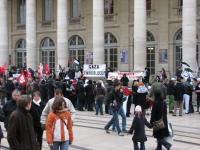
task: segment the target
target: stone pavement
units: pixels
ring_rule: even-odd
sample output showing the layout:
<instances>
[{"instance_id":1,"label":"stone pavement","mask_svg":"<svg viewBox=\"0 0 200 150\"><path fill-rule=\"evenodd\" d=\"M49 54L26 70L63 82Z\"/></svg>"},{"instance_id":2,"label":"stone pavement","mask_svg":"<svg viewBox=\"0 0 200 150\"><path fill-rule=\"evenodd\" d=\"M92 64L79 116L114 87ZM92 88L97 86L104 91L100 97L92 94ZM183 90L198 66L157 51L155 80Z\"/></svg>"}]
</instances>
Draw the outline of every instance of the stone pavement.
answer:
<instances>
[{"instance_id":1,"label":"stone pavement","mask_svg":"<svg viewBox=\"0 0 200 150\"><path fill-rule=\"evenodd\" d=\"M132 135L126 135L123 137L118 136L116 132L111 132L110 134L106 134L106 133L103 129L104 126L111 117L110 115L96 116L94 112L90 112L84 111L86 112L77 112L76 118L73 129L74 133L74 140L73 144L70 148L70 150L127 150L132 150L133 148L132 139ZM168 119L172 124L174 129L175 135L173 143L172 150L200 150L200 114L194 113L195 114L183 115L182 117L176 116L171 116L171 114L168 114ZM147 128L146 127L146 132L148 139L145 145L147 150L155 150L156 140L152 136L152 130ZM133 117L129 117L131 118L127 118L127 129L129 129L131 125ZM45 134L44 137L43 148L44 150L49 149L45 141ZM2 144L4 147L8 147L6 139L3 139ZM149 120L150 116L147 116L147 120ZM9 149L7 148L0 148L3 149ZM121 117L119 116L119 117L121 121Z\"/></svg>"}]
</instances>

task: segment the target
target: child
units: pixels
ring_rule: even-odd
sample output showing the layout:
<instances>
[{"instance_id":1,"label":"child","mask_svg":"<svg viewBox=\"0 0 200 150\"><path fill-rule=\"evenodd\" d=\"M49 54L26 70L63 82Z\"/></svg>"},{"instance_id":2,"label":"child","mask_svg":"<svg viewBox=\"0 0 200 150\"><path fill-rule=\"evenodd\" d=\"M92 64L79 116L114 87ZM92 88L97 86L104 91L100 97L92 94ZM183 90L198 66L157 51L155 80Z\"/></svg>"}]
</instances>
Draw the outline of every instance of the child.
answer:
<instances>
[{"instance_id":1,"label":"child","mask_svg":"<svg viewBox=\"0 0 200 150\"><path fill-rule=\"evenodd\" d=\"M63 98L56 98L52 106L52 108L53 112L49 113L46 123L46 138L47 142L52 150L68 150L69 144L71 144L73 140L72 121L70 112L68 112L66 108L66 104Z\"/></svg>"},{"instance_id":2,"label":"child","mask_svg":"<svg viewBox=\"0 0 200 150\"><path fill-rule=\"evenodd\" d=\"M141 106L137 105L135 109L135 116L133 120L132 125L129 131L127 132L131 134L132 134L134 129L134 134L132 138L134 146L134 150L141 150L145 150L145 147L144 142L148 140L147 139L145 132L145 125L150 128L152 128L151 124L149 123L143 115L142 113L142 109ZM140 142L140 149L139 149L138 142Z\"/></svg>"}]
</instances>

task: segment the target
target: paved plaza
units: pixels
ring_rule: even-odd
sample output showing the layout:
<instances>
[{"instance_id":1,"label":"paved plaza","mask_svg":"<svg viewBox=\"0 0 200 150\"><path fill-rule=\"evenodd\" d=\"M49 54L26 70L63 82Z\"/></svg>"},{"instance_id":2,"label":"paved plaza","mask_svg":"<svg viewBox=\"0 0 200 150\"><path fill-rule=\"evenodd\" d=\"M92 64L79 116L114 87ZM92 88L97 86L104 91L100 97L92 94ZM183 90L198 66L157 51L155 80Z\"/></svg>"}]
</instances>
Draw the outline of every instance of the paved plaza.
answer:
<instances>
[{"instance_id":1,"label":"paved plaza","mask_svg":"<svg viewBox=\"0 0 200 150\"><path fill-rule=\"evenodd\" d=\"M74 132L74 140L73 145L69 148L72 150L129 150L133 149L132 139L132 135L126 135L123 137L118 136L116 132L112 132L108 134L102 129L106 123L111 117L110 115L96 116L94 112L79 112L78 110L76 117L76 121L75 121L73 130ZM182 117L176 116L171 116L171 114L168 114L168 119L173 125L175 133L172 150L200 150L200 114L195 112L194 114L184 115ZM148 140L145 144L147 150L154 150L156 145L156 141L152 136L152 130L146 128L146 132ZM8 149L8 145L6 139L3 139L2 143L3 149ZM127 129L129 129L131 125L132 120L133 116L127 119ZM49 149L44 137L43 148L44 150ZM147 116L148 121L150 118L150 116ZM121 121L121 117L119 116L119 117Z\"/></svg>"}]
</instances>

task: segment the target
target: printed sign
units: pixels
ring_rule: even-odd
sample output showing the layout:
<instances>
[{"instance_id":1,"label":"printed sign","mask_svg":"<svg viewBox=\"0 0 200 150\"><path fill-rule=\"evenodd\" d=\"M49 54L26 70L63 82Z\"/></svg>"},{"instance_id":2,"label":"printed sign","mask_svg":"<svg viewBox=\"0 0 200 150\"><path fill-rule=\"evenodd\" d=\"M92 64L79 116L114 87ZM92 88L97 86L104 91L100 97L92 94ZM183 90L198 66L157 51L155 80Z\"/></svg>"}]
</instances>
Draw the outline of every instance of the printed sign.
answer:
<instances>
[{"instance_id":1,"label":"printed sign","mask_svg":"<svg viewBox=\"0 0 200 150\"><path fill-rule=\"evenodd\" d=\"M108 80L112 80L116 79L120 80L123 76L123 74L127 74L126 75L129 79L130 80L136 80L143 76L143 72L109 72L108 76Z\"/></svg>"},{"instance_id":2,"label":"printed sign","mask_svg":"<svg viewBox=\"0 0 200 150\"><path fill-rule=\"evenodd\" d=\"M83 73L85 77L105 77L106 68L106 64L84 64Z\"/></svg>"}]
</instances>

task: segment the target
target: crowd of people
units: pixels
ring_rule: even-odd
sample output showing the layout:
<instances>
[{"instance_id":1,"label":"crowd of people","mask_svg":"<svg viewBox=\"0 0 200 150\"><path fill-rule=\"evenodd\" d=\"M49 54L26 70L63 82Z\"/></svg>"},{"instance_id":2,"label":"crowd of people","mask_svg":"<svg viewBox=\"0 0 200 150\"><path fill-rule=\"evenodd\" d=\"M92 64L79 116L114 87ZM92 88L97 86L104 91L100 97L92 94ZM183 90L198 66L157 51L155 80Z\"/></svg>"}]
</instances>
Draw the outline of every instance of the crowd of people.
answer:
<instances>
[{"instance_id":1,"label":"crowd of people","mask_svg":"<svg viewBox=\"0 0 200 150\"><path fill-rule=\"evenodd\" d=\"M119 81L118 79L102 81L103 80L97 80L93 81L81 76L77 79L71 78L66 78L60 73L57 78L53 75L49 75L44 78L39 79L34 77L28 78L26 84L22 86L9 72L9 77L3 76L0 79L0 96L2 108L0 111L0 121L4 122L4 125L7 132L7 139L11 150L18 150L22 149L31 150L37 150L42 149L42 143L43 131L46 130L46 141L52 150L67 150L69 146L73 141L73 131L72 126L75 119L76 110L83 111L95 111L94 115L104 115L104 113L108 114L112 116L104 128L107 133L111 133L109 129L112 125L112 131L117 132L119 136L124 136L124 134L133 133L133 145L135 150L145 150L145 145L144 143L147 139L145 133L145 125L150 128L153 128L153 135L157 140L157 145L156 150L161 150L163 145L168 150L173 146L164 139L169 136L168 123L167 116L168 112L175 116L177 115L177 108L179 108L179 116L183 116L183 108L185 114L193 113L194 109L192 103L192 96L194 91L197 95L197 112L199 112L200 98L200 79L193 80L193 83L189 77L186 81L182 77L172 78L169 82L164 69L161 76L156 76L154 82L150 84L149 81L149 73L148 69L146 69L143 77L137 80L130 81L125 73ZM126 117L130 117L132 104L134 104L134 118L131 128L127 131L126 122ZM155 123L159 120L163 121L163 127L160 129L155 128ZM148 113L147 110L152 111L149 123L145 117ZM120 127L118 115L122 116L122 127ZM3 133L0 127L0 139L3 138ZM123 105L126 100L127 102L126 110ZM140 141L140 147L138 144ZM127 95L127 90L129 91Z\"/></svg>"}]
</instances>

